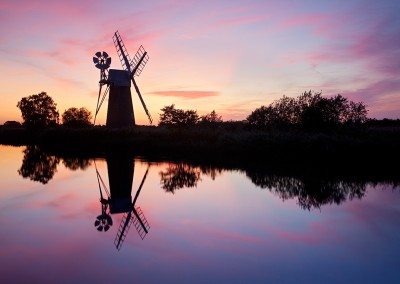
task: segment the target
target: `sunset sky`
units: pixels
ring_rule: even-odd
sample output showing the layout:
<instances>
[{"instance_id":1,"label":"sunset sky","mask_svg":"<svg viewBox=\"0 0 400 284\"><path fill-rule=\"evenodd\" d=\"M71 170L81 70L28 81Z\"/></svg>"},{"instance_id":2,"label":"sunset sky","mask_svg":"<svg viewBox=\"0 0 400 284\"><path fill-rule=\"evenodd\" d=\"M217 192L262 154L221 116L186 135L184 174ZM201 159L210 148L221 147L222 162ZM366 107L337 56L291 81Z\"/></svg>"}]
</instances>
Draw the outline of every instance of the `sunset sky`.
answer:
<instances>
[{"instance_id":1,"label":"sunset sky","mask_svg":"<svg viewBox=\"0 0 400 284\"><path fill-rule=\"evenodd\" d=\"M142 44L151 58L137 81L145 102L157 125L161 107L173 104L180 109L195 109L201 116L214 110L226 120L243 120L256 108L267 105L283 96L296 97L306 90L321 91L326 97L340 94L356 102L362 101L366 104L371 118L400 118L400 1L381 0L377 1L354 0L340 1L309 0L297 1L231 1L185 1L181 0L114 1L0 0L0 52L2 59L0 72L1 94L0 124L10 120L22 121L20 110L15 106L21 98L44 91L54 99L61 115L68 107L87 107L93 114L97 102L99 70L94 67L92 57L98 51L107 51L112 58L111 69L122 69L112 39L115 30L119 31L131 57ZM134 110L137 124L149 124L148 120L136 94L132 88ZM99 114L99 124L105 124L106 103Z\"/></svg>"}]
</instances>

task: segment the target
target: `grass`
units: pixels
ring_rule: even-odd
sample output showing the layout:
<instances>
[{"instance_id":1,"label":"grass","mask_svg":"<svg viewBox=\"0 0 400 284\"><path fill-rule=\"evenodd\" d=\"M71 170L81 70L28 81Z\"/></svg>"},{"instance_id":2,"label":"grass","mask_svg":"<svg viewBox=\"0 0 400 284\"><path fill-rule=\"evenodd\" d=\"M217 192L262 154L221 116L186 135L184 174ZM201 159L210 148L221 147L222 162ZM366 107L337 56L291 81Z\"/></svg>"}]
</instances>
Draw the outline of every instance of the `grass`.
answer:
<instances>
[{"instance_id":1,"label":"grass","mask_svg":"<svg viewBox=\"0 0 400 284\"><path fill-rule=\"evenodd\" d=\"M27 130L23 128L10 128L0 127L0 143L10 145L36 145L56 151L77 151L83 153L90 153L110 151L114 149L123 149L131 151L136 155L175 159L197 159L218 161L223 160L247 162L293 162L300 164L306 161L328 161L338 163L342 163L346 161L355 161L364 162L373 161L388 162L399 158L400 128L393 128L373 127L360 130L345 130L326 133L307 132L291 130L279 130L267 131L248 129L239 126L214 128L196 127L185 129L171 129L162 127L144 126L138 126L133 128L121 129L111 129L104 127L82 128L70 128L62 127L37 130Z\"/></svg>"}]
</instances>

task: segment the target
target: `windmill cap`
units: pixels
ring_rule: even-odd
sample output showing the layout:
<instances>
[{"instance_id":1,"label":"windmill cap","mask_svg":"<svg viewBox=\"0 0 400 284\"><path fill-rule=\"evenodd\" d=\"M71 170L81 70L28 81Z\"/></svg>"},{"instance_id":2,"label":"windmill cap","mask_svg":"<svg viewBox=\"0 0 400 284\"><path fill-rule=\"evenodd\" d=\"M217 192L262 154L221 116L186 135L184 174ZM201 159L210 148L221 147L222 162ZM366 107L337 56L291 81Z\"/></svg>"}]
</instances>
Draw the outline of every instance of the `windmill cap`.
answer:
<instances>
[{"instance_id":1,"label":"windmill cap","mask_svg":"<svg viewBox=\"0 0 400 284\"><path fill-rule=\"evenodd\" d=\"M128 71L122 70L110 69L109 72L108 81L109 81L115 86L126 86L130 87L131 85L131 80Z\"/></svg>"}]
</instances>

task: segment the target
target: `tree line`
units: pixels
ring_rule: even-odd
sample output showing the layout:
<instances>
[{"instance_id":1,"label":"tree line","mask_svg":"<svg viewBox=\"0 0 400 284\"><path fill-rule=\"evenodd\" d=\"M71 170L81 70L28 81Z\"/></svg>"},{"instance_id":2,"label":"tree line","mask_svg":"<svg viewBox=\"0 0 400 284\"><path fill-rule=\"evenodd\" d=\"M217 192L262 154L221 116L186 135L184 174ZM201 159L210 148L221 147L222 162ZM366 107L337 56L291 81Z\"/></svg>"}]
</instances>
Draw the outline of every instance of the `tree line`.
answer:
<instances>
[{"instance_id":1,"label":"tree line","mask_svg":"<svg viewBox=\"0 0 400 284\"><path fill-rule=\"evenodd\" d=\"M300 128L310 130L322 130L331 129L347 125L358 126L364 123L368 120L367 115L368 111L366 105L361 102L355 102L351 101L339 94L330 98L322 97L322 92L316 92L308 91L295 98L288 97L284 96L280 99L275 101L267 106L262 106L253 111L247 118L248 123L252 126L260 129L283 128Z\"/></svg>"},{"instance_id":2,"label":"tree line","mask_svg":"<svg viewBox=\"0 0 400 284\"><path fill-rule=\"evenodd\" d=\"M39 94L35 94L21 99L17 104L17 106L20 110L23 118L23 125L29 128L33 128L50 127L58 125L60 121L59 117L59 113L57 109L57 105L51 97L45 92L40 92ZM91 112L84 107L78 108L72 107L66 110L65 110L61 117L63 125L74 127L86 127L92 125L91 121L92 117Z\"/></svg>"},{"instance_id":3,"label":"tree line","mask_svg":"<svg viewBox=\"0 0 400 284\"><path fill-rule=\"evenodd\" d=\"M296 98L284 96L268 105L257 108L249 114L244 122L248 128L265 130L278 129L288 129L325 130L334 129L343 126L358 126L368 121L367 114L368 112L367 107L364 103L351 101L341 95L337 95L330 98L323 97L321 92L306 91ZM60 116L55 102L45 91L41 93L22 98L17 105L21 112L23 120L23 125L29 128L48 127L55 126L60 124ZM159 126L174 128L184 128L196 126L217 127L224 123L222 116L218 115L215 110L205 115L199 116L196 110L185 110L176 108L174 104L161 109L159 117ZM71 127L86 127L94 125L91 122L92 116L90 111L84 107L78 108L72 107L64 111L61 117L63 125Z\"/></svg>"}]
</instances>

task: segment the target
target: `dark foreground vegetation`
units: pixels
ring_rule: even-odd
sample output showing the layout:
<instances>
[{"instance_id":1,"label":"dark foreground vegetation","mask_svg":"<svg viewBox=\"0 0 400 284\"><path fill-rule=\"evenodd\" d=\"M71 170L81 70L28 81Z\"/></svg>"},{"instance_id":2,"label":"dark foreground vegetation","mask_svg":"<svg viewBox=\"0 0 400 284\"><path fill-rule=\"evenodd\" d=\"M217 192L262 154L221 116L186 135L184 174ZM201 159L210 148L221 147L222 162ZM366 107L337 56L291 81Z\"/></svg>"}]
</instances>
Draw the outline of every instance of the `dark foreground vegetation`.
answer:
<instances>
[{"instance_id":1,"label":"dark foreground vegetation","mask_svg":"<svg viewBox=\"0 0 400 284\"><path fill-rule=\"evenodd\" d=\"M8 145L37 145L43 148L66 152L70 151L84 154L99 153L121 149L131 151L136 155L166 158L241 161L239 162L284 163L304 163L312 161L323 161L331 163L369 163L373 161L392 163L400 157L400 127L386 127L366 126L361 129L348 128L329 132L310 132L298 130L280 130L268 131L249 128L246 123L236 122L225 122L216 127L210 128L201 126L184 129L178 129L163 127L138 126L130 129L109 129L105 127L81 128L73 128L61 127L40 129L10 128L4 126L0 128L0 143Z\"/></svg>"}]
</instances>

